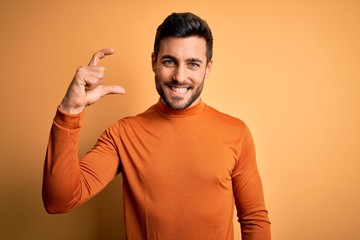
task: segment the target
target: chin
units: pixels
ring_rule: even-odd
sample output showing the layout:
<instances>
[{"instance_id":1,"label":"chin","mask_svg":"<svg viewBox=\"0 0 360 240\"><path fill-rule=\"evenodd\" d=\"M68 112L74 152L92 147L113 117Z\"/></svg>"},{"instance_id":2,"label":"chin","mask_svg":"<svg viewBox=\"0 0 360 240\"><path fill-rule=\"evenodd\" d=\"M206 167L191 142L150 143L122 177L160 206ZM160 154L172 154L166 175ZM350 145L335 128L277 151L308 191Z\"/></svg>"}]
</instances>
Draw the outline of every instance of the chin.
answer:
<instances>
[{"instance_id":1,"label":"chin","mask_svg":"<svg viewBox=\"0 0 360 240\"><path fill-rule=\"evenodd\" d=\"M197 99L191 99L193 98L188 99L184 99L180 98L171 99L167 97L161 97L163 102L169 107L176 110L182 110L187 108L191 106L196 100Z\"/></svg>"}]
</instances>

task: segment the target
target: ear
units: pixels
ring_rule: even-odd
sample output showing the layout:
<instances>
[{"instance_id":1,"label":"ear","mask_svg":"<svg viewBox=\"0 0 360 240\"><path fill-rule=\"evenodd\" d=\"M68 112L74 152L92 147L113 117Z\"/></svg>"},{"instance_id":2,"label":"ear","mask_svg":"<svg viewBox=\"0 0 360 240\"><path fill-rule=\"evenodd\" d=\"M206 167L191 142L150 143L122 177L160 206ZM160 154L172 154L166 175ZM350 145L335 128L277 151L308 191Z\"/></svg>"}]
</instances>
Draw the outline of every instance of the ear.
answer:
<instances>
[{"instance_id":1,"label":"ear","mask_svg":"<svg viewBox=\"0 0 360 240\"><path fill-rule=\"evenodd\" d=\"M205 71L205 72L204 78L206 79L210 74L212 69L212 64L213 60L211 59L207 64Z\"/></svg>"},{"instance_id":2,"label":"ear","mask_svg":"<svg viewBox=\"0 0 360 240\"><path fill-rule=\"evenodd\" d=\"M154 52L151 54L151 59L152 69L155 74L156 60L156 56Z\"/></svg>"}]
</instances>

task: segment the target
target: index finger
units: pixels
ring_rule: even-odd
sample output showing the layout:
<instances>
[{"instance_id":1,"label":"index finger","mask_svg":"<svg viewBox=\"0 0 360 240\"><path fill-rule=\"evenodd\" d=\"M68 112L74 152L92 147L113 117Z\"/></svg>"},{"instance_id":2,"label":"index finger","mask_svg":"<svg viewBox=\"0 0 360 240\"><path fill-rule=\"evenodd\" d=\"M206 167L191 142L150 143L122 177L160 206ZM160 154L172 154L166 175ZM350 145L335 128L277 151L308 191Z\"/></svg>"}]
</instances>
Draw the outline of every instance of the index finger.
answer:
<instances>
[{"instance_id":1,"label":"index finger","mask_svg":"<svg viewBox=\"0 0 360 240\"><path fill-rule=\"evenodd\" d=\"M98 64L99 60L105 57L105 56L113 54L116 51L112 48L105 48L100 51L95 53L92 58L89 64L89 66L96 66Z\"/></svg>"}]
</instances>

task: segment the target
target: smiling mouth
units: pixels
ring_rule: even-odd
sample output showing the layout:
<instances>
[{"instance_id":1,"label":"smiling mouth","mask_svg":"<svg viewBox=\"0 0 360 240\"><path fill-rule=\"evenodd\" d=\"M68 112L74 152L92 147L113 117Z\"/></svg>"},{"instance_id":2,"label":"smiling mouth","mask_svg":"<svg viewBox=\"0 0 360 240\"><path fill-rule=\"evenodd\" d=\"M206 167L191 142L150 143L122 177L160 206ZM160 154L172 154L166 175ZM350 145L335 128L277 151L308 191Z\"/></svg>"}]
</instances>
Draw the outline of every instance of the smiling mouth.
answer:
<instances>
[{"instance_id":1,"label":"smiling mouth","mask_svg":"<svg viewBox=\"0 0 360 240\"><path fill-rule=\"evenodd\" d=\"M168 86L169 88L170 89L174 92L180 94L185 94L189 89L190 91L190 87L180 87L172 86Z\"/></svg>"}]
</instances>

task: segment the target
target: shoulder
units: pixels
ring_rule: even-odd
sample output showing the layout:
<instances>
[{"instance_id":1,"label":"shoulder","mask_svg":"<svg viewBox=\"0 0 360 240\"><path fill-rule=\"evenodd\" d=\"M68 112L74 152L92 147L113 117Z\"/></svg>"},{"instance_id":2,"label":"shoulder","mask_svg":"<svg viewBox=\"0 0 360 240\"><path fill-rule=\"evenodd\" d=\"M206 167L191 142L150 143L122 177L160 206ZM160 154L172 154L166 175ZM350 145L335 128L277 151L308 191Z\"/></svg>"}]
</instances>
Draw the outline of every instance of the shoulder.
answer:
<instances>
[{"instance_id":1,"label":"shoulder","mask_svg":"<svg viewBox=\"0 0 360 240\"><path fill-rule=\"evenodd\" d=\"M207 124L208 129L212 129L211 132L215 132L217 137L222 140L224 140L228 143L233 144L235 150L236 148L238 156L244 149L253 145L253 139L250 130L245 122L239 118L220 111L212 107L207 106L206 111L206 121L211 123Z\"/></svg>"},{"instance_id":2,"label":"shoulder","mask_svg":"<svg viewBox=\"0 0 360 240\"><path fill-rule=\"evenodd\" d=\"M235 127L242 127L242 128L246 127L246 125L244 121L239 118L228 114L220 111L208 105L206 105L206 111L208 116L214 121L218 121L226 125L232 125Z\"/></svg>"},{"instance_id":3,"label":"shoulder","mask_svg":"<svg viewBox=\"0 0 360 240\"><path fill-rule=\"evenodd\" d=\"M121 127L126 127L140 125L147 124L157 118L158 114L157 110L156 110L154 105L143 111L143 112L133 116L128 116L123 118L118 121L118 125Z\"/></svg>"}]
</instances>

